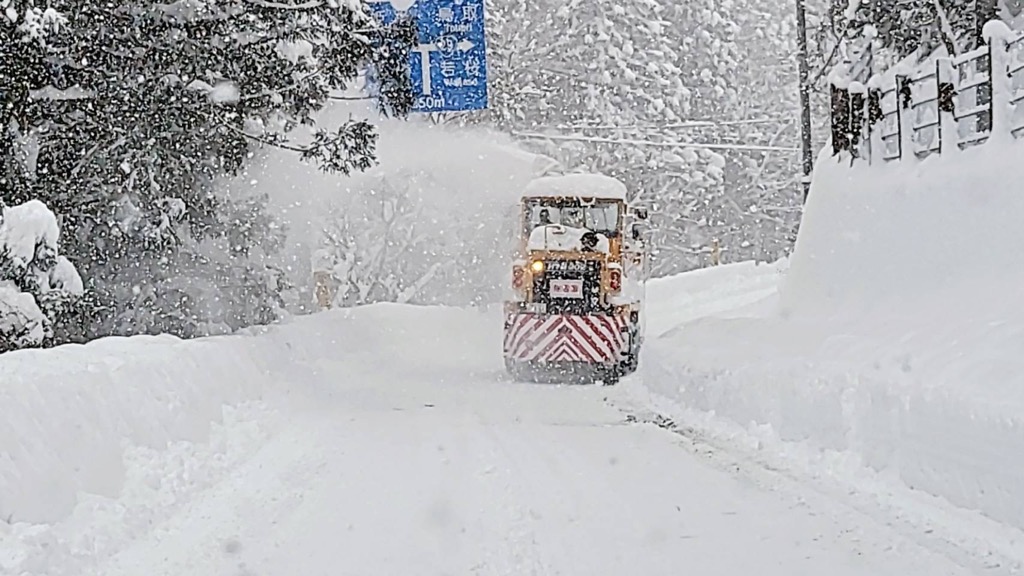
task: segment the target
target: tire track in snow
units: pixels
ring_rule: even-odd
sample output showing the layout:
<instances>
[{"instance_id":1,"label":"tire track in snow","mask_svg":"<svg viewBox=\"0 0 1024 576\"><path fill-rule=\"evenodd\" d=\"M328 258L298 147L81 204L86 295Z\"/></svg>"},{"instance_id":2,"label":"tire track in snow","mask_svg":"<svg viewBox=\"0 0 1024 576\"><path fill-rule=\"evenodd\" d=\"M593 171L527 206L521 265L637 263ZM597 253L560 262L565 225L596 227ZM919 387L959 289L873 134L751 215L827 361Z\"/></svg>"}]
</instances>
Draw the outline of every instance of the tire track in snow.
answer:
<instances>
[{"instance_id":1,"label":"tire track in snow","mask_svg":"<svg viewBox=\"0 0 1024 576\"><path fill-rule=\"evenodd\" d=\"M275 526L293 512L306 495L309 482L324 468L325 461L316 454L303 449L316 435L316 428L290 428L237 468L223 481L200 496L167 522L158 526L146 537L132 543L118 554L84 574L91 576L170 576L215 574L220 575L251 576L250 570L237 556L248 544L273 531ZM260 522L250 522L250 518L258 518ZM163 561L154 563L155 558Z\"/></svg>"},{"instance_id":2,"label":"tire track in snow","mask_svg":"<svg viewBox=\"0 0 1024 576\"><path fill-rule=\"evenodd\" d=\"M538 574L617 574L621 573L674 574L681 568L680 560L695 544L699 530L687 525L686 513L671 498L678 487L665 482L648 481L658 464L645 457L645 451L653 444L674 453L673 448L648 431L632 429L607 418L611 410L587 421L551 422L541 426L511 424L487 427L487 434L512 466L508 476L510 501L515 502L532 542L539 540L544 544L538 551L549 571ZM590 405L595 399L589 395L578 400ZM666 461L668 471L672 470L671 461ZM682 452L671 456L687 458Z\"/></svg>"},{"instance_id":3,"label":"tire track in snow","mask_svg":"<svg viewBox=\"0 0 1024 576\"><path fill-rule=\"evenodd\" d=\"M985 548L981 549L928 524L927 520L908 518L906 510L897 505L888 505L879 500L878 496L851 486L842 486L825 478L809 476L789 467L778 457L756 452L733 441L720 439L702 432L700 428L681 423L651 408L638 406L633 400L614 398L605 402L620 411L630 422L657 427L676 436L682 448L706 461L708 465L727 472L763 490L776 492L794 501L800 506L834 510L834 522L847 536L851 545L861 548L870 547L886 553L912 554L922 557L942 558L971 573L994 575L1017 575L1021 569L1020 561ZM878 533L889 534L888 538L879 538ZM862 537L862 533L875 535Z\"/></svg>"},{"instance_id":4,"label":"tire track in snow","mask_svg":"<svg viewBox=\"0 0 1024 576\"><path fill-rule=\"evenodd\" d=\"M489 565L478 574L490 576L555 576L563 573L552 565L552 559L545 553L544 548L552 546L553 542L539 537L535 525L541 518L540 514L531 506L522 487L517 471L522 469L524 462L511 453L494 425L485 423L476 416L482 433L480 437L485 439L491 464L485 473L497 483L492 487L494 498L498 501L509 520L508 532L488 548ZM565 549L555 545L556 549Z\"/></svg>"}]
</instances>

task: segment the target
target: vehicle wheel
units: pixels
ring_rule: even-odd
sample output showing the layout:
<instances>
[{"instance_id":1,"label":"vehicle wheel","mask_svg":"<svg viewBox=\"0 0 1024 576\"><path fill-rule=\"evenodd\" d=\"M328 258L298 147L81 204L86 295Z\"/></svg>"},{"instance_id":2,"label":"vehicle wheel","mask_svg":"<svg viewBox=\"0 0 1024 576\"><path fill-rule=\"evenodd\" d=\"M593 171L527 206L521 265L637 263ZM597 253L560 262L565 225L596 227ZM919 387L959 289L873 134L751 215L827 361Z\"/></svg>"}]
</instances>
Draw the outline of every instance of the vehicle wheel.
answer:
<instances>
[{"instance_id":1,"label":"vehicle wheel","mask_svg":"<svg viewBox=\"0 0 1024 576\"><path fill-rule=\"evenodd\" d=\"M626 375L634 372L636 368L637 362L635 352L632 351L627 354L625 359L621 362L620 367L622 374Z\"/></svg>"},{"instance_id":2,"label":"vehicle wheel","mask_svg":"<svg viewBox=\"0 0 1024 576\"><path fill-rule=\"evenodd\" d=\"M603 370L600 374L600 378L604 386L615 386L619 381L621 376L622 368L617 365Z\"/></svg>"},{"instance_id":3,"label":"vehicle wheel","mask_svg":"<svg viewBox=\"0 0 1024 576\"><path fill-rule=\"evenodd\" d=\"M637 338L635 331L631 335L631 344L630 349L621 365L622 365L622 374L632 374L637 370L639 362L639 357L641 345Z\"/></svg>"},{"instance_id":4,"label":"vehicle wheel","mask_svg":"<svg viewBox=\"0 0 1024 576\"><path fill-rule=\"evenodd\" d=\"M639 355L640 351L638 346L637 348L631 351L628 356L626 361L624 363L624 369L625 373L630 374L634 373L638 369L639 361Z\"/></svg>"}]
</instances>

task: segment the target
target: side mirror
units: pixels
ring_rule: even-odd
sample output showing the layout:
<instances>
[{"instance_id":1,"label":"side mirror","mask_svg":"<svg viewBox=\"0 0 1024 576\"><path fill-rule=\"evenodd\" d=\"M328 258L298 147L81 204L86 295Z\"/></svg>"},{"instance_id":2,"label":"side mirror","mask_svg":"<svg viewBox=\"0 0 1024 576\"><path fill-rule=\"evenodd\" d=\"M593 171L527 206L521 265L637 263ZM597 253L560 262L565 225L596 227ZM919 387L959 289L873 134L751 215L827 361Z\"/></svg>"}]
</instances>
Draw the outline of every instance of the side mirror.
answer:
<instances>
[{"instance_id":1,"label":"side mirror","mask_svg":"<svg viewBox=\"0 0 1024 576\"><path fill-rule=\"evenodd\" d=\"M643 241L643 235L645 231L645 227L638 222L634 222L630 228L631 238L636 241Z\"/></svg>"},{"instance_id":2,"label":"side mirror","mask_svg":"<svg viewBox=\"0 0 1024 576\"><path fill-rule=\"evenodd\" d=\"M643 207L636 207L632 209L633 214L636 218L640 220L644 220L648 219L648 210Z\"/></svg>"}]
</instances>

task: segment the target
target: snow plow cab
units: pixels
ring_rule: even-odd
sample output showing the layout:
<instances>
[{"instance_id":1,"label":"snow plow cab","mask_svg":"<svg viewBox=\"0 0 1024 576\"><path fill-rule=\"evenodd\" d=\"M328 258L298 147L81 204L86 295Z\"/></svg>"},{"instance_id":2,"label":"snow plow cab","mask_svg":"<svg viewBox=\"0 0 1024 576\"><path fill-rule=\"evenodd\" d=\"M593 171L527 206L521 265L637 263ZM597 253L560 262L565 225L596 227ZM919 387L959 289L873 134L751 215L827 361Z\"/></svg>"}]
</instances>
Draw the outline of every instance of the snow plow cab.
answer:
<instances>
[{"instance_id":1,"label":"snow plow cab","mask_svg":"<svg viewBox=\"0 0 1024 576\"><path fill-rule=\"evenodd\" d=\"M539 177L528 184L521 197L519 235L512 271L512 297L505 302L503 354L506 368L516 379L583 379L611 384L636 369L643 338L643 300L647 258L638 223L647 216L642 210L627 212L625 184L616 179L594 173Z\"/></svg>"}]
</instances>

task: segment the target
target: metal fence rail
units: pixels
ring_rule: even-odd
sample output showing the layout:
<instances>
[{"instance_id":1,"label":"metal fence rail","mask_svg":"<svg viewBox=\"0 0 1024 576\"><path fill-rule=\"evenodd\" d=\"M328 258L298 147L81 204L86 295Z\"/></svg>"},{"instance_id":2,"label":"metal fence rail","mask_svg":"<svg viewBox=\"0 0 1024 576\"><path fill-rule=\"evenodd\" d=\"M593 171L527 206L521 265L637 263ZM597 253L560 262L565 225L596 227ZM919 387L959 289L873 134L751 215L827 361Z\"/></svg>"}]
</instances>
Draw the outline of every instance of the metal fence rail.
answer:
<instances>
[{"instance_id":1,"label":"metal fence rail","mask_svg":"<svg viewBox=\"0 0 1024 576\"><path fill-rule=\"evenodd\" d=\"M956 71L956 78L953 116L957 126L957 143L961 149L980 144L987 140L992 127L993 100L991 92L991 71L992 55L990 46L961 55L951 61Z\"/></svg>"},{"instance_id":2,"label":"metal fence rail","mask_svg":"<svg viewBox=\"0 0 1024 576\"><path fill-rule=\"evenodd\" d=\"M919 158L924 158L930 155L941 151L941 141L942 135L939 108L939 77L938 64L934 70L920 73L910 79L911 101L911 108L913 115L914 154Z\"/></svg>"},{"instance_id":3,"label":"metal fence rail","mask_svg":"<svg viewBox=\"0 0 1024 576\"><path fill-rule=\"evenodd\" d=\"M895 85L890 88L879 90L877 95L881 111L881 118L878 129L882 146L882 158L886 161L897 160L902 156L902 133L899 112L899 88Z\"/></svg>"},{"instance_id":4,"label":"metal fence rail","mask_svg":"<svg viewBox=\"0 0 1024 576\"><path fill-rule=\"evenodd\" d=\"M1011 118L1013 122L1010 128L1011 134L1016 137L1024 132L1024 94L1024 34L1007 43L1007 73L1009 77L1011 92L1009 102L1014 109Z\"/></svg>"}]
</instances>

